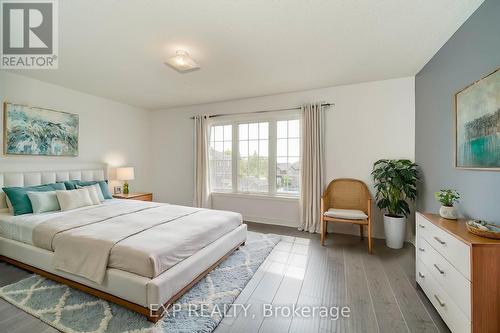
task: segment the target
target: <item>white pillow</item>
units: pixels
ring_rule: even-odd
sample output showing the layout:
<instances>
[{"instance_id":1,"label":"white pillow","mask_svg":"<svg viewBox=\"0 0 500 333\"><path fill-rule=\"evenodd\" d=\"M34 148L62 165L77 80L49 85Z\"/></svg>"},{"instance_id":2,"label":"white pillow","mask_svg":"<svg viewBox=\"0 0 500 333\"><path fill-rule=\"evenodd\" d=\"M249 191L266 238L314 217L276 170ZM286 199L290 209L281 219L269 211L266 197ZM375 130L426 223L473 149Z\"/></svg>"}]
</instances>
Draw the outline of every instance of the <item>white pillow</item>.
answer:
<instances>
[{"instance_id":1,"label":"white pillow","mask_svg":"<svg viewBox=\"0 0 500 333\"><path fill-rule=\"evenodd\" d=\"M39 214L44 212L57 211L61 210L58 200L57 196L55 191L37 192L28 191L27 194L31 203L33 211L33 214Z\"/></svg>"},{"instance_id":2,"label":"white pillow","mask_svg":"<svg viewBox=\"0 0 500 333\"><path fill-rule=\"evenodd\" d=\"M94 191L90 190L91 188L95 189L95 193L97 197L99 202L95 203L96 204L100 204L100 203L105 201L101 188L98 183L93 185L81 186L77 185L76 188L85 188L89 189L89 192L91 196L91 198L94 202L94 198L92 198L92 196Z\"/></svg>"},{"instance_id":3,"label":"white pillow","mask_svg":"<svg viewBox=\"0 0 500 333\"><path fill-rule=\"evenodd\" d=\"M69 190L57 190L56 193L60 206L62 211L65 211L93 205L93 203L87 188L81 188L83 189Z\"/></svg>"},{"instance_id":4,"label":"white pillow","mask_svg":"<svg viewBox=\"0 0 500 333\"><path fill-rule=\"evenodd\" d=\"M101 204L101 202L99 198L97 190L94 185L86 186L78 186L77 184L77 189L82 189L84 188L88 190L89 192L90 197L92 201L93 205L97 205ZM99 186L98 184L97 186Z\"/></svg>"}]
</instances>

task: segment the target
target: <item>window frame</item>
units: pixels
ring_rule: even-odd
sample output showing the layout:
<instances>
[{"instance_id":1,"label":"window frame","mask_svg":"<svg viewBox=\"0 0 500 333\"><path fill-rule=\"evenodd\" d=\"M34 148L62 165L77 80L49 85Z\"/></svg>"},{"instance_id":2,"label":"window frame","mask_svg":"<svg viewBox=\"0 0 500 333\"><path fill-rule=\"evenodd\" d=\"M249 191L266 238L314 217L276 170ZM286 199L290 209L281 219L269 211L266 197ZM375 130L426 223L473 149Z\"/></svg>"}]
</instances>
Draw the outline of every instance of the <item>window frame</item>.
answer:
<instances>
[{"instance_id":1,"label":"window frame","mask_svg":"<svg viewBox=\"0 0 500 333\"><path fill-rule=\"evenodd\" d=\"M211 119L209 123L210 132L213 126L232 125L232 153L231 157L232 169L232 186L231 190L223 191L209 189L211 194L218 194L253 197L273 197L280 198L299 199L302 187L299 184L299 191L296 193L289 193L277 192L276 180L277 170L277 122L284 120L299 120L299 132L301 136L302 124L302 120L299 112L281 112L277 113L235 115L223 116ZM239 165L240 161L239 148L239 124L259 123L268 122L268 192L250 191L239 191ZM300 145L300 156L302 156L302 150ZM208 171L210 178L210 169Z\"/></svg>"}]
</instances>

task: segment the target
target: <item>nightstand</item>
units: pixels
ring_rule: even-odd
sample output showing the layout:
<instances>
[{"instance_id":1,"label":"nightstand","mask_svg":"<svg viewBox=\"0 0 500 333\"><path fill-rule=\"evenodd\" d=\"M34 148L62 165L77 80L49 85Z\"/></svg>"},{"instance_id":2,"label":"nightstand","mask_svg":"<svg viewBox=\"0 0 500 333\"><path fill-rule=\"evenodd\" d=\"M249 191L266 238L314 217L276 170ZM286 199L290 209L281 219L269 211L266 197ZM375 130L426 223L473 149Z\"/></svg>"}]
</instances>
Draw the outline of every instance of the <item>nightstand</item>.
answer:
<instances>
[{"instance_id":1,"label":"nightstand","mask_svg":"<svg viewBox=\"0 0 500 333\"><path fill-rule=\"evenodd\" d=\"M152 201L153 197L152 193L131 193L127 194L115 194L114 193L113 198L120 199L141 200L139 201Z\"/></svg>"}]
</instances>

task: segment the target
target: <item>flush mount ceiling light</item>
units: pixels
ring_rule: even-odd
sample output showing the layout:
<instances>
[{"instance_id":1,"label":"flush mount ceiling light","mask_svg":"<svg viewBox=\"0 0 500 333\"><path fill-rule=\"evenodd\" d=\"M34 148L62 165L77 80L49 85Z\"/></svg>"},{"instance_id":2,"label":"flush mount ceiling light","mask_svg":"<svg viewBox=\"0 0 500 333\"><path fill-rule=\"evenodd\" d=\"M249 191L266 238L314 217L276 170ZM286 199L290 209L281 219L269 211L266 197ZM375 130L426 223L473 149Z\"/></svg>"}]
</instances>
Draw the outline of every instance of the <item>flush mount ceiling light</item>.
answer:
<instances>
[{"instance_id":1,"label":"flush mount ceiling light","mask_svg":"<svg viewBox=\"0 0 500 333\"><path fill-rule=\"evenodd\" d=\"M176 70L180 72L185 72L194 70L200 68L199 64L193 59L189 56L188 52L187 52L183 50L177 50L176 55L168 58L165 62L166 65L168 65Z\"/></svg>"}]
</instances>

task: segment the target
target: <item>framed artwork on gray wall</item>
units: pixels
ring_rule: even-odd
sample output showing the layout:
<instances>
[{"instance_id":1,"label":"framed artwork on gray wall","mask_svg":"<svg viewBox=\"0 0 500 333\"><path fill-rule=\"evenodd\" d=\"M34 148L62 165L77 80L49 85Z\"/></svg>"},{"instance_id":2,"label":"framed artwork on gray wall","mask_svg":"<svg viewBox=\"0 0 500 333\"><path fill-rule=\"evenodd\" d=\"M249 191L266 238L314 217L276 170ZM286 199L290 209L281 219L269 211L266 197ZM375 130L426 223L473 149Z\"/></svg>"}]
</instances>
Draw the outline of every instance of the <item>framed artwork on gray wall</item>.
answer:
<instances>
[{"instance_id":1,"label":"framed artwork on gray wall","mask_svg":"<svg viewBox=\"0 0 500 333\"><path fill-rule=\"evenodd\" d=\"M468 86L455 94L455 137L455 165L457 168L500 171L500 68L492 73Z\"/></svg>"},{"instance_id":2,"label":"framed artwork on gray wall","mask_svg":"<svg viewBox=\"0 0 500 333\"><path fill-rule=\"evenodd\" d=\"M4 154L9 155L31 155L54 156L78 156L79 122L79 115L42 108L9 103L4 103Z\"/></svg>"}]
</instances>

